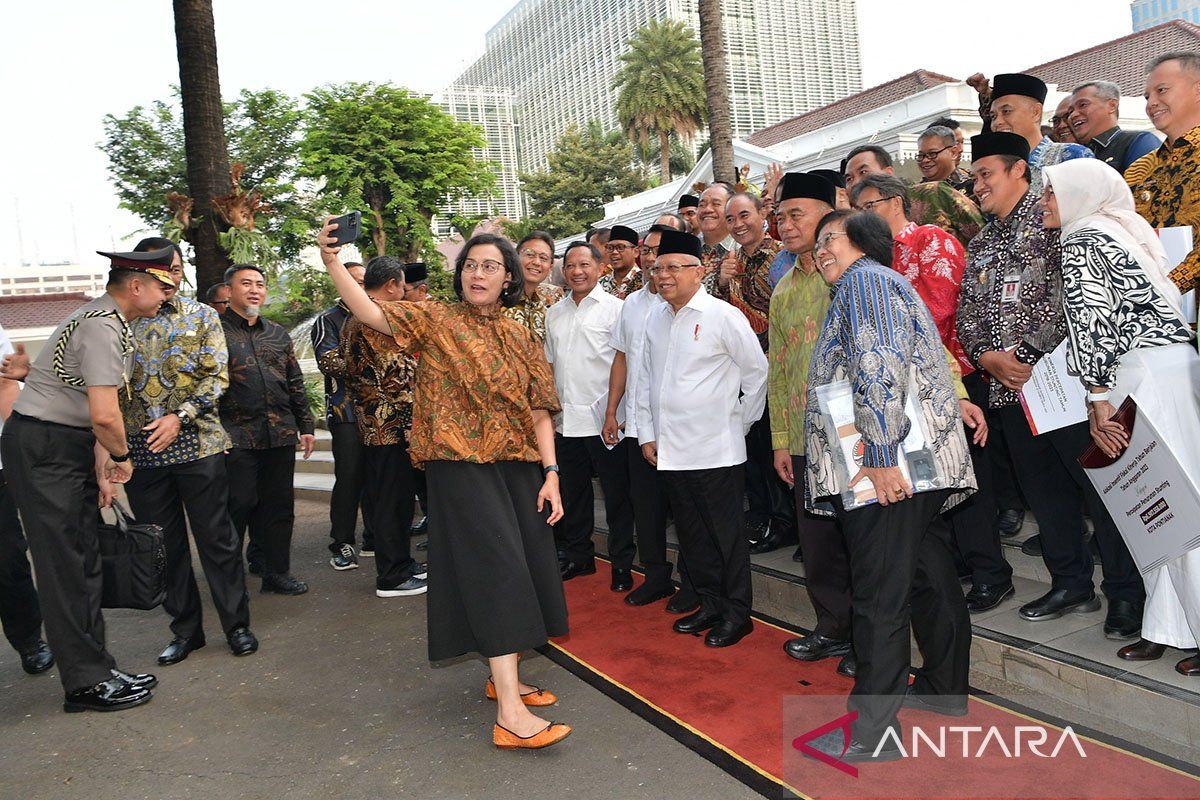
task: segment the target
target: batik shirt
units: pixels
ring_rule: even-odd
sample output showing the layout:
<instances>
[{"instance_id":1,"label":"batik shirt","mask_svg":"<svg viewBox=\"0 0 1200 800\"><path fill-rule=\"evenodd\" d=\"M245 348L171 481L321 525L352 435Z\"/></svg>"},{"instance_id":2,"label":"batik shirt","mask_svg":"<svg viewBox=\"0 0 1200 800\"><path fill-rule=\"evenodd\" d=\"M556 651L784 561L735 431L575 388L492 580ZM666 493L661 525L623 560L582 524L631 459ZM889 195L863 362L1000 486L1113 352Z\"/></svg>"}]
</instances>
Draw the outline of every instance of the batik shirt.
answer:
<instances>
[{"instance_id":1,"label":"batik shirt","mask_svg":"<svg viewBox=\"0 0 1200 800\"><path fill-rule=\"evenodd\" d=\"M643 275L639 267L635 265L626 275L624 279L618 284L615 277L615 273L610 270L599 279L599 285L607 292L622 300L644 285Z\"/></svg>"},{"instance_id":2,"label":"batik shirt","mask_svg":"<svg viewBox=\"0 0 1200 800\"><path fill-rule=\"evenodd\" d=\"M230 447L230 440L221 424L217 403L229 384L226 340L219 316L211 307L177 295L165 303L154 317L136 319L130 322L135 347L130 385L132 394L121 393L125 429L134 468L143 469L186 463L223 452ZM184 410L187 417L173 443L161 453L151 453L146 444L148 434L141 429L154 420Z\"/></svg>"},{"instance_id":3,"label":"batik shirt","mask_svg":"<svg viewBox=\"0 0 1200 800\"><path fill-rule=\"evenodd\" d=\"M701 264L704 270L704 284L706 289L710 294L714 293L721 264L726 256L737 244L728 234L722 241L712 245L702 244Z\"/></svg>"},{"instance_id":4,"label":"batik shirt","mask_svg":"<svg viewBox=\"0 0 1200 800\"><path fill-rule=\"evenodd\" d=\"M1126 171L1124 176L1132 191L1138 213L1156 228L1172 227L1188 225L1193 228L1193 250L1182 263L1171 272L1170 277L1183 293L1200 286L1200 126L1177 138L1173 144L1163 143L1158 149L1134 162Z\"/></svg>"},{"instance_id":5,"label":"batik shirt","mask_svg":"<svg viewBox=\"0 0 1200 800\"><path fill-rule=\"evenodd\" d=\"M962 193L969 198L973 195L974 180L968 171L958 166L951 174L941 181L953 189Z\"/></svg>"},{"instance_id":6,"label":"batik shirt","mask_svg":"<svg viewBox=\"0 0 1200 800\"><path fill-rule=\"evenodd\" d=\"M974 371L974 367L963 351L955 328L962 278L965 267L965 252L961 244L951 235L939 227L929 225L919 226L911 222L894 237L892 267L912 285L929 309L945 345L957 361L962 375L967 375Z\"/></svg>"},{"instance_id":7,"label":"batik shirt","mask_svg":"<svg viewBox=\"0 0 1200 800\"><path fill-rule=\"evenodd\" d=\"M539 343L545 340L546 333L546 326L545 321L547 309L563 298L565 292L558 287L541 284L534 295L524 294L517 305L503 309L503 315L521 324Z\"/></svg>"},{"instance_id":8,"label":"batik shirt","mask_svg":"<svg viewBox=\"0 0 1200 800\"><path fill-rule=\"evenodd\" d=\"M1054 142L1048 136L1043 136L1042 140L1033 148L1027 161L1030 177L1030 192L1039 198L1043 191L1042 162L1047 150Z\"/></svg>"},{"instance_id":9,"label":"batik shirt","mask_svg":"<svg viewBox=\"0 0 1200 800\"><path fill-rule=\"evenodd\" d=\"M1078 375L1086 386L1113 387L1122 355L1134 349L1188 342L1192 334L1149 280L1144 270L1128 250L1107 233L1092 227L1084 227L1062 240L1063 301L1070 343L1067 360L1070 371Z\"/></svg>"},{"instance_id":10,"label":"batik shirt","mask_svg":"<svg viewBox=\"0 0 1200 800\"><path fill-rule=\"evenodd\" d=\"M328 367L330 359L336 358L342 330L347 320L351 316L348 307L340 300L335 306L321 313L315 321L311 329L311 339L318 368L324 376L324 388L326 404L326 419L329 424L353 422L353 406L350 399L346 394L344 381L341 374L332 374Z\"/></svg>"},{"instance_id":11,"label":"batik shirt","mask_svg":"<svg viewBox=\"0 0 1200 800\"><path fill-rule=\"evenodd\" d=\"M1044 229L1039 198L1029 190L1005 219L996 218L985 227L968 248L957 319L958 340L976 368L983 353L1014 348L1017 361L1031 365L1060 344L1066 335L1062 301L1061 255L1058 230ZM995 408L1019 403L1018 395L994 379L990 384L989 405Z\"/></svg>"},{"instance_id":12,"label":"batik shirt","mask_svg":"<svg viewBox=\"0 0 1200 800\"><path fill-rule=\"evenodd\" d=\"M780 243L765 235L752 255L747 255L744 249L739 248L737 256L739 274L723 288L717 280L714 296L728 302L740 310L747 318L765 353L769 350L768 333L768 315L772 292L772 285L769 278L770 267L782 247Z\"/></svg>"},{"instance_id":13,"label":"batik shirt","mask_svg":"<svg viewBox=\"0 0 1200 800\"><path fill-rule=\"evenodd\" d=\"M829 287L815 268L809 274L797 265L780 280L771 298L769 309L769 336L768 407L770 411L772 449L788 449L792 455L803 456L805 444L804 429L804 413L807 400L809 368L820 330L830 303Z\"/></svg>"},{"instance_id":14,"label":"batik shirt","mask_svg":"<svg viewBox=\"0 0 1200 800\"><path fill-rule=\"evenodd\" d=\"M963 490L951 493L942 510L955 506L977 486L964 432L959 404L952 387L951 374L939 333L923 301L896 272L864 256L848 268L833 288L833 297L817 343L810 368L805 424L806 449L809 455L806 472L808 505L819 513L815 500L843 493L848 476L838 476L830 453L840 443L832 442L821 420L816 388L847 378L852 390L856 426L863 443L862 467L896 467L902 455L901 446L911 427L906 411L906 397L914 393L940 474L948 478L948 488Z\"/></svg>"},{"instance_id":15,"label":"batik shirt","mask_svg":"<svg viewBox=\"0 0 1200 800\"><path fill-rule=\"evenodd\" d=\"M941 181L930 181L916 184L908 189L911 208L911 218L919 225L934 225L950 233L965 247L979 232L984 224L984 219L977 206L970 198Z\"/></svg>"},{"instance_id":16,"label":"batik shirt","mask_svg":"<svg viewBox=\"0 0 1200 800\"><path fill-rule=\"evenodd\" d=\"M349 398L353 405L354 417L360 440L366 446L394 445L408 442L413 419L414 383L417 361L413 356L398 347L394 339L362 324L357 318L351 317L342 329L338 360Z\"/></svg>"},{"instance_id":17,"label":"batik shirt","mask_svg":"<svg viewBox=\"0 0 1200 800\"><path fill-rule=\"evenodd\" d=\"M252 325L231 308L220 316L229 353L229 387L219 404L221 421L235 448L264 449L296 445L299 435L314 433L314 419L309 407L304 378L297 361L291 339L284 327L261 317Z\"/></svg>"},{"instance_id":18,"label":"batik shirt","mask_svg":"<svg viewBox=\"0 0 1200 800\"><path fill-rule=\"evenodd\" d=\"M417 367L410 454L415 464L430 461L457 461L491 463L508 461L541 462L531 416L539 408L553 414L562 410L543 348L520 324L501 315L499 306L484 308L462 302L398 302L380 303L396 343L404 351L421 353Z\"/></svg>"}]
</instances>

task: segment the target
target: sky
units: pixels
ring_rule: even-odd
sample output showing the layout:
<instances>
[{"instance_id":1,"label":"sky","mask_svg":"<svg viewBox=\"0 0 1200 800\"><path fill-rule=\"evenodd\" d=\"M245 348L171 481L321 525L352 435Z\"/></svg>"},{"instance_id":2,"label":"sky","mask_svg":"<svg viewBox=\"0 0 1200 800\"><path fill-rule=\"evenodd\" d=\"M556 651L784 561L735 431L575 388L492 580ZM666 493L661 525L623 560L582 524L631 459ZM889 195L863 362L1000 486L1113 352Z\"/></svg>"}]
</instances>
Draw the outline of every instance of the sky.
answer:
<instances>
[{"instance_id":1,"label":"sky","mask_svg":"<svg viewBox=\"0 0 1200 800\"><path fill-rule=\"evenodd\" d=\"M81 260L88 265L104 264L94 251L127 243L141 233L141 221L119 208L107 174L106 158L95 146L102 138L102 118L165 97L178 79L171 4L163 0L121 0L113 4L87 0L37 0L8 7L0 40L0 70L8 112L0 131L0 267L13 268L20 260ZM226 98L245 88L273 88L298 95L320 84L352 80L390 82L417 90L436 91L449 83L484 50L484 34L513 6L513 0L455 0L451 25L443 5L422 0L361 0L344 6L311 0L214 0L221 86ZM977 70L990 74L1029 67L1131 32L1129 3L1124 0L1092 0L1083 15L1073 3L1038 0L1007 0L1000 19L993 4L858 0L859 36L864 88L921 68L963 78Z\"/></svg>"}]
</instances>

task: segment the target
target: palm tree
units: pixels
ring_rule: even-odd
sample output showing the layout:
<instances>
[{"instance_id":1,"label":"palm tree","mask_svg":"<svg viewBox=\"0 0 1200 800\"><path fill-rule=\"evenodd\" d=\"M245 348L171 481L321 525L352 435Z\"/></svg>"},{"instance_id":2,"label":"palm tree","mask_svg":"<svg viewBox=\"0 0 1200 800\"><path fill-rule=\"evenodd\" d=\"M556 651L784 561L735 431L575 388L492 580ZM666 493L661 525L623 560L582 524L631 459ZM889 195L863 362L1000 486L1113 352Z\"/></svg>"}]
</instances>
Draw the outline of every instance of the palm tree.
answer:
<instances>
[{"instance_id":1,"label":"palm tree","mask_svg":"<svg viewBox=\"0 0 1200 800\"><path fill-rule=\"evenodd\" d=\"M623 128L632 139L645 145L651 137L658 137L661 175L664 183L670 180L671 132L676 133L686 144L703 125L705 112L700 44L692 30L679 21L652 20L636 32L627 43L630 49L619 57L623 65L614 78L614 87L618 90L617 115Z\"/></svg>"},{"instance_id":2,"label":"palm tree","mask_svg":"<svg viewBox=\"0 0 1200 800\"><path fill-rule=\"evenodd\" d=\"M712 154L713 181L724 181L733 186L738 178L734 162L725 49L723 39L721 0L698 0L698 11L699 15L707 114Z\"/></svg>"},{"instance_id":3,"label":"palm tree","mask_svg":"<svg viewBox=\"0 0 1200 800\"><path fill-rule=\"evenodd\" d=\"M194 247L197 273L197 291L201 297L209 286L222 281L224 271L231 263L218 238L225 224L213 208L211 200L231 194L232 187L219 82L215 29L211 0L173 0L183 118L188 185L195 213L191 227L185 234Z\"/></svg>"}]
</instances>

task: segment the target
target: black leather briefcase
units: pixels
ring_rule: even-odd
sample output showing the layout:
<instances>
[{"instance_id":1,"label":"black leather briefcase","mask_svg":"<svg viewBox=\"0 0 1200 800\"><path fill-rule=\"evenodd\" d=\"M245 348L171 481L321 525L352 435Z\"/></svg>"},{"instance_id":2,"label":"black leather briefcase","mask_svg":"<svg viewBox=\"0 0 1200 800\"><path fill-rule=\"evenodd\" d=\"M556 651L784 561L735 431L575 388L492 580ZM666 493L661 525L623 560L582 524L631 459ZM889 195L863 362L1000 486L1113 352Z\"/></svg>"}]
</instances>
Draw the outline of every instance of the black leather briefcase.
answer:
<instances>
[{"instance_id":1,"label":"black leather briefcase","mask_svg":"<svg viewBox=\"0 0 1200 800\"><path fill-rule=\"evenodd\" d=\"M116 525L111 525L102 521L98 530L103 576L102 607L147 610L160 606L164 602L166 591L166 555L162 529L159 525L136 522L131 515L119 502L114 500L113 509L116 515Z\"/></svg>"}]
</instances>

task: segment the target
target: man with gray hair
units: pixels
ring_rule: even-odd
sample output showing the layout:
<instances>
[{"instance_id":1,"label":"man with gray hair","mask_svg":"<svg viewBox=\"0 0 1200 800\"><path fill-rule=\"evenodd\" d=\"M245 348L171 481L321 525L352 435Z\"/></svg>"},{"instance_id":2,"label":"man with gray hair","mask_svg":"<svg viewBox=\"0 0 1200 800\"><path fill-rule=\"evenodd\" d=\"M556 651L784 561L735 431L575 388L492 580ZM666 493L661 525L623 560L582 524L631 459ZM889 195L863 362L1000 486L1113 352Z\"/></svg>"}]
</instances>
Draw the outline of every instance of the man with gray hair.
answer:
<instances>
[{"instance_id":1,"label":"man with gray hair","mask_svg":"<svg viewBox=\"0 0 1200 800\"><path fill-rule=\"evenodd\" d=\"M1159 138L1149 131L1124 131L1118 126L1121 90L1117 84L1107 81L1090 81L1077 86L1072 93L1072 108L1069 118L1069 125L1079 143L1088 146L1100 160L1122 173L1137 159L1157 149L1160 144Z\"/></svg>"},{"instance_id":2,"label":"man with gray hair","mask_svg":"<svg viewBox=\"0 0 1200 800\"><path fill-rule=\"evenodd\" d=\"M932 125L923 132L918 139L917 165L925 182L939 181L944 182L952 188L969 196L973 187L973 181L969 174L959 166L962 154L962 147L953 129L939 125Z\"/></svg>"}]
</instances>

